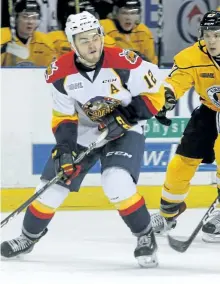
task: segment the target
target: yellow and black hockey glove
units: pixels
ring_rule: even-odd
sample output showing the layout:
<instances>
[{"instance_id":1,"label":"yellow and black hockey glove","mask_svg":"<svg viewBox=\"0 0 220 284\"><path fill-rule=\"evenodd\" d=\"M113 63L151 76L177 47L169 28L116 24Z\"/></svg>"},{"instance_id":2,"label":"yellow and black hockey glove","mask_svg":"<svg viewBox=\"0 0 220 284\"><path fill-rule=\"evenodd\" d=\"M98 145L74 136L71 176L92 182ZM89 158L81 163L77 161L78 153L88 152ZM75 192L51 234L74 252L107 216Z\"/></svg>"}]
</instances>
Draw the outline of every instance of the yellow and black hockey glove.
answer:
<instances>
[{"instance_id":1,"label":"yellow and black hockey glove","mask_svg":"<svg viewBox=\"0 0 220 284\"><path fill-rule=\"evenodd\" d=\"M172 124L172 120L166 117L167 110L168 111L170 111L174 109L177 103L177 101L173 92L170 88L166 87L165 88L165 104L161 111L159 111L157 115L155 117L160 123L166 126L170 126Z\"/></svg>"},{"instance_id":2,"label":"yellow and black hockey glove","mask_svg":"<svg viewBox=\"0 0 220 284\"><path fill-rule=\"evenodd\" d=\"M70 150L70 148L68 144L58 144L53 148L52 153L52 157L54 161L55 170L56 174L60 172L61 171L63 172L63 176L62 181L68 185L70 185L73 178L77 177L81 171L81 166L79 165L75 165L74 162L77 156L75 152Z\"/></svg>"},{"instance_id":3,"label":"yellow and black hockey glove","mask_svg":"<svg viewBox=\"0 0 220 284\"><path fill-rule=\"evenodd\" d=\"M112 113L102 118L102 120L98 127L100 131L102 131L106 129L108 129L108 133L105 139L108 140L114 140L119 138L124 135L125 132L131 128L134 124L131 124L119 110L115 109Z\"/></svg>"}]
</instances>

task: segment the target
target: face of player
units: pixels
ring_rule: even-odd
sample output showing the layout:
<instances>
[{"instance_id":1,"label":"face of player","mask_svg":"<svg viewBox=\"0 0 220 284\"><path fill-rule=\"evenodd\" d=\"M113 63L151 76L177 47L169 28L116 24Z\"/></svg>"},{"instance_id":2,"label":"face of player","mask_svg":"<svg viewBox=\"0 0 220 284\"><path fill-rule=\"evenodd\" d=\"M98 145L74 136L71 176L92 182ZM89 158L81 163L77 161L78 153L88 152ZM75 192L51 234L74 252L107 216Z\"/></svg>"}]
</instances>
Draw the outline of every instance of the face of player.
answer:
<instances>
[{"instance_id":1,"label":"face of player","mask_svg":"<svg viewBox=\"0 0 220 284\"><path fill-rule=\"evenodd\" d=\"M127 31L131 31L134 27L139 19L139 10L137 9L133 9L133 10L122 7L123 8L120 8L118 12L117 19L119 22L119 23L123 30Z\"/></svg>"},{"instance_id":2,"label":"face of player","mask_svg":"<svg viewBox=\"0 0 220 284\"><path fill-rule=\"evenodd\" d=\"M39 23L39 15L38 13L28 12L21 12L23 13L19 13L17 23L17 31L20 37L26 39L32 36L33 33L37 27Z\"/></svg>"},{"instance_id":3,"label":"face of player","mask_svg":"<svg viewBox=\"0 0 220 284\"><path fill-rule=\"evenodd\" d=\"M204 33L204 38L207 48L207 49L211 56L216 56L220 55L220 29L218 30L205 30Z\"/></svg>"},{"instance_id":4,"label":"face of player","mask_svg":"<svg viewBox=\"0 0 220 284\"><path fill-rule=\"evenodd\" d=\"M77 34L75 37L75 45L77 50L81 57L82 58L86 61L87 65L90 66L94 65L98 62L100 58L102 53L103 43L102 35L98 34L98 30L94 29L92 30Z\"/></svg>"}]
</instances>

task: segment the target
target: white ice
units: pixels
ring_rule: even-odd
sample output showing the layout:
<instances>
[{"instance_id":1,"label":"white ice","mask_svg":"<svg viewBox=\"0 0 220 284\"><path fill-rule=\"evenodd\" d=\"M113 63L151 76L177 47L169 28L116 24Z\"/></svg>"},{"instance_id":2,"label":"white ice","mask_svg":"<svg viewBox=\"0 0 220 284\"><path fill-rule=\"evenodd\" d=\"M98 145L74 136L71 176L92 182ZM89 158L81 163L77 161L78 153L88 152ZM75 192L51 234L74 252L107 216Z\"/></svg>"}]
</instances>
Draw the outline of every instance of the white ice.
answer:
<instances>
[{"instance_id":1,"label":"white ice","mask_svg":"<svg viewBox=\"0 0 220 284\"><path fill-rule=\"evenodd\" d=\"M159 267L152 269L140 269L137 263L133 256L133 252L136 245L136 239L125 225L116 211L72 211L70 212L57 212L49 227L47 235L41 239L30 254L22 257L22 259L6 260L1 260L1 279L7 279L5 283L9 284L56 283L64 284L69 283L77 284L82 283L128 283L136 281L144 280L144 283L153 283L148 281L152 277L161 276L188 277L208 277L208 279L213 276L220 279L220 243L210 244L204 243L201 238L201 231L189 249L184 253L179 253L170 248L165 237L157 237L159 249L158 251ZM188 209L179 219L177 228L173 230L172 235L182 238L187 238L191 233L207 209ZM13 238L19 235L23 217L23 213L3 228L1 237L2 241ZM2 220L8 214L2 214ZM52 281L46 281L47 278Z\"/></svg>"}]
</instances>

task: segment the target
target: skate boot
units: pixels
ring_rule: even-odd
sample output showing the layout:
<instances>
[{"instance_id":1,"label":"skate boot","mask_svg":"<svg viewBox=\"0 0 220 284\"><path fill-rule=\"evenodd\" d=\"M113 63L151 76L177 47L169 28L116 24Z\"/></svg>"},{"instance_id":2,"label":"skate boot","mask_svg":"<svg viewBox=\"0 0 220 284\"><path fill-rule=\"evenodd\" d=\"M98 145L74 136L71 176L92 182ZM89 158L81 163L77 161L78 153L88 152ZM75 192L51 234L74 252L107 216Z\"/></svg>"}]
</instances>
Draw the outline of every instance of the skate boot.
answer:
<instances>
[{"instance_id":1,"label":"skate boot","mask_svg":"<svg viewBox=\"0 0 220 284\"><path fill-rule=\"evenodd\" d=\"M147 233L139 237L138 238L137 242L137 246L134 252L134 255L138 262L141 267L148 268L152 268L157 266L158 264L157 256L156 253L157 249L157 245L155 237L152 229Z\"/></svg>"},{"instance_id":2,"label":"skate boot","mask_svg":"<svg viewBox=\"0 0 220 284\"><path fill-rule=\"evenodd\" d=\"M203 237L202 238L204 242L215 243L220 243L220 210L215 210L211 215L209 221L204 225L203 225L202 229L203 233Z\"/></svg>"},{"instance_id":3,"label":"skate boot","mask_svg":"<svg viewBox=\"0 0 220 284\"><path fill-rule=\"evenodd\" d=\"M161 204L160 211L168 216L170 215L173 217L165 217L163 216L159 213L155 213L151 215L151 221L154 233L163 235L165 233L170 230L175 228L177 223L176 218L186 210L186 204L184 201L178 204L171 204L167 202L162 199L161 202Z\"/></svg>"},{"instance_id":4,"label":"skate boot","mask_svg":"<svg viewBox=\"0 0 220 284\"><path fill-rule=\"evenodd\" d=\"M158 213L155 213L151 215L151 220L152 226L154 233L163 235L163 234L172 229L176 227L177 221L173 218L166 218L162 216Z\"/></svg>"},{"instance_id":5,"label":"skate boot","mask_svg":"<svg viewBox=\"0 0 220 284\"><path fill-rule=\"evenodd\" d=\"M24 234L23 233L18 237L9 241L4 241L1 245L1 256L5 257L6 258L10 258L15 257L19 255L26 254L30 253L33 249L35 244L47 233L48 229L45 229L40 237L36 239L31 239L29 238Z\"/></svg>"}]
</instances>

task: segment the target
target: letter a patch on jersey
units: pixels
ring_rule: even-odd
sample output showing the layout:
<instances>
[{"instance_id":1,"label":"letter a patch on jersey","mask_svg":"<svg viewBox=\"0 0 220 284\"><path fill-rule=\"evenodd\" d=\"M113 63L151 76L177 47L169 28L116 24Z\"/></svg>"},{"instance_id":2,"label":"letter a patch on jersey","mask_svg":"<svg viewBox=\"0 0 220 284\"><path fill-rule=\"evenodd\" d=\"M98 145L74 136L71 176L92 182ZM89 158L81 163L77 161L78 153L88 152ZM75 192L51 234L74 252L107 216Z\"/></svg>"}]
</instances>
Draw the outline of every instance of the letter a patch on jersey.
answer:
<instances>
[{"instance_id":1,"label":"letter a patch on jersey","mask_svg":"<svg viewBox=\"0 0 220 284\"><path fill-rule=\"evenodd\" d=\"M114 84L110 84L111 90L111 94L117 94L119 91L120 90L116 88Z\"/></svg>"},{"instance_id":2,"label":"letter a patch on jersey","mask_svg":"<svg viewBox=\"0 0 220 284\"><path fill-rule=\"evenodd\" d=\"M137 61L138 56L135 52L130 50L125 50L125 49L118 55L121 57L125 57L127 61L128 61L132 64L135 64Z\"/></svg>"}]
</instances>

